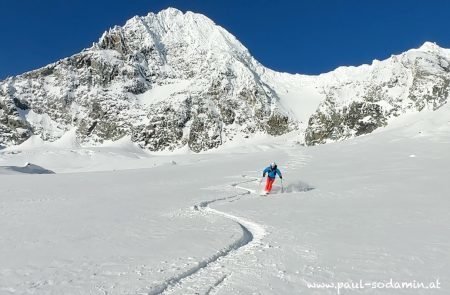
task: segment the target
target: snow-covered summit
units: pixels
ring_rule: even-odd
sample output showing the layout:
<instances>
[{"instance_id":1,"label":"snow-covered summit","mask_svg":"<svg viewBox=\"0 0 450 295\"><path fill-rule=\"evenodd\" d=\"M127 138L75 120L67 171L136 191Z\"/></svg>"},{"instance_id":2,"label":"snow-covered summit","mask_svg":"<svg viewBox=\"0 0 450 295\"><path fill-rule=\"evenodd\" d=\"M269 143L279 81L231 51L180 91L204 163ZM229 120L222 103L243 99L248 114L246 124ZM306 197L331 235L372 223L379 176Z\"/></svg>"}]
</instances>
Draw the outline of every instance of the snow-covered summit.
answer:
<instances>
[{"instance_id":1,"label":"snow-covered summit","mask_svg":"<svg viewBox=\"0 0 450 295\"><path fill-rule=\"evenodd\" d=\"M438 52L444 49L442 48L434 42L425 41L423 45L418 48L418 50L428 52Z\"/></svg>"},{"instance_id":2,"label":"snow-covered summit","mask_svg":"<svg viewBox=\"0 0 450 295\"><path fill-rule=\"evenodd\" d=\"M411 110L436 109L447 101L449 86L449 69L450 51L428 42L419 48L359 67L341 67L332 72L316 76L296 75L275 72L261 65L234 36L205 16L191 12L184 13L174 8L169 8L160 12L131 18L122 26L115 26L104 33L96 44L80 53L34 71L0 82L0 145L6 146L20 143L35 135L52 142L70 130L76 130L76 135L82 144L95 144L128 136L142 147L153 151L172 150L186 146L196 152L217 147L237 137L248 137L257 133L280 135L297 129L304 131L306 142L311 145L367 133L386 124L389 118Z\"/></svg>"},{"instance_id":3,"label":"snow-covered summit","mask_svg":"<svg viewBox=\"0 0 450 295\"><path fill-rule=\"evenodd\" d=\"M220 66L226 66L225 62L230 62L229 58L235 58L246 64L254 67L257 63L251 56L247 49L231 34L208 18L203 15L191 12L182 13L181 11L173 8L169 8L156 14L150 13L146 16L142 17L136 16L131 19L122 27L117 26L105 33L100 39L97 45L100 48L111 48L123 53L141 52L147 50L151 51L155 50L159 57L164 59L167 48L177 47L184 52L179 52L187 55L192 59L199 60L201 65L206 65L205 61L210 61L214 58L224 61ZM163 62L171 62L168 60L160 60Z\"/></svg>"},{"instance_id":4,"label":"snow-covered summit","mask_svg":"<svg viewBox=\"0 0 450 295\"><path fill-rule=\"evenodd\" d=\"M5 145L21 142L33 134L39 134L46 140L55 140L74 126L81 141L93 143L117 139L130 134L132 139L143 147L152 150L174 149L187 145L193 152L215 148L238 135L246 136L258 132L280 135L296 128L296 123L278 103L279 98L273 90L261 80L257 73L263 71L261 65L252 58L248 51L235 37L203 15L169 8L156 14L151 13L143 17L132 17L123 27L116 26L104 33L98 42L85 51L36 71L6 80L2 84L1 100L9 104L8 111L18 126L4 125L4 137L0 141ZM52 126L52 133L42 124L43 120Z\"/></svg>"}]
</instances>

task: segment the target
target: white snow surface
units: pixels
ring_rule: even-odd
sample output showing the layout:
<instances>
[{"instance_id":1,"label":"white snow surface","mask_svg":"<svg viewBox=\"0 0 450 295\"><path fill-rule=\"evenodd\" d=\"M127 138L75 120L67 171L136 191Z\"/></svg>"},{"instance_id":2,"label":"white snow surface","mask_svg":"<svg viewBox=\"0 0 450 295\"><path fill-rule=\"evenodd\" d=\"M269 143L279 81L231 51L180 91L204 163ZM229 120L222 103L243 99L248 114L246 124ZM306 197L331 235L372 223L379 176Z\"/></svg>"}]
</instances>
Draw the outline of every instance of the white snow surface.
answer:
<instances>
[{"instance_id":1,"label":"white snow surface","mask_svg":"<svg viewBox=\"0 0 450 295\"><path fill-rule=\"evenodd\" d=\"M307 284L315 283L413 281L428 283L439 279L440 289L340 289L339 294L449 294L450 205L449 166L450 106L445 106L434 112L411 113L393 120L388 126L371 134L342 142L312 147L299 146L290 135L274 139L259 137L246 145L231 145L205 153L151 154L142 151L127 139L93 148L81 147L74 142L74 131L68 131L58 143L50 144L34 139L20 146L0 150L0 294L338 294L338 289L310 289ZM283 192L280 180L276 180L273 195L259 197L261 170L275 159L283 173ZM57 174L29 174L21 169L12 171L10 167L23 167L28 163L53 171Z\"/></svg>"},{"instance_id":2,"label":"white snow surface","mask_svg":"<svg viewBox=\"0 0 450 295\"><path fill-rule=\"evenodd\" d=\"M191 81L187 80L182 80L180 81L176 81L173 83L168 82L168 84L160 85L156 86L153 88L142 94L136 95L138 103L145 105L149 105L157 103L163 101L172 97L181 92L187 91L190 85Z\"/></svg>"}]
</instances>

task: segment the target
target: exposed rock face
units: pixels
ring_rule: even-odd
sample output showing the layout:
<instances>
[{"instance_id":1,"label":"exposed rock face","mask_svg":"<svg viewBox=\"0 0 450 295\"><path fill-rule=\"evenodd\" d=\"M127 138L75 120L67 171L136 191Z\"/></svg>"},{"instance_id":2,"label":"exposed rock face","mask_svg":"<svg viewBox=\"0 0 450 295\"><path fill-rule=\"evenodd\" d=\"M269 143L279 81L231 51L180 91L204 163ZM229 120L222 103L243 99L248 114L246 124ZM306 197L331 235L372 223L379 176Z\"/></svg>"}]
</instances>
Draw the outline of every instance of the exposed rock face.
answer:
<instances>
[{"instance_id":1,"label":"exposed rock face","mask_svg":"<svg viewBox=\"0 0 450 295\"><path fill-rule=\"evenodd\" d=\"M19 111L24 111L28 109L28 106L12 96L10 88L4 91L4 89L0 89L0 96L5 98L0 100L0 147L9 143L16 144L20 143L29 138L32 134L30 126L27 121L23 120L20 115Z\"/></svg>"},{"instance_id":2,"label":"exposed rock face","mask_svg":"<svg viewBox=\"0 0 450 295\"><path fill-rule=\"evenodd\" d=\"M279 97L266 85L262 83L257 73L263 71L263 67L252 58L245 47L227 32L202 15L191 13L184 14L175 9L168 9L157 14L151 13L144 17L134 17L122 27L115 27L104 34L96 45L82 52L41 69L1 82L0 103L0 127L1 133L0 144L7 145L20 143L34 133L46 140L55 140L74 125L82 142L96 143L106 140L115 140L128 134L143 147L154 151L166 149L172 150L187 145L196 152L213 148L241 133L254 133L258 131L278 135L296 128L295 120L290 119L278 105Z\"/></svg>"},{"instance_id":3,"label":"exposed rock face","mask_svg":"<svg viewBox=\"0 0 450 295\"><path fill-rule=\"evenodd\" d=\"M370 133L379 127L386 126L387 117L380 105L366 102L352 102L349 106L345 106L341 109L337 109L332 105L327 102L320 107L322 108L310 117L308 128L305 135L305 142L310 145L324 143L328 140L334 141L353 136L357 136Z\"/></svg>"},{"instance_id":4,"label":"exposed rock face","mask_svg":"<svg viewBox=\"0 0 450 295\"><path fill-rule=\"evenodd\" d=\"M75 126L81 143L95 144L128 136L142 147L153 151L172 150L186 146L196 152L215 148L239 135L247 136L259 132L277 136L299 128L306 129L305 140L307 144L318 144L368 133L388 123L388 119L408 111L435 110L447 102L450 88L450 51L429 43L416 50L412 50L384 61L355 68L340 68L330 73L314 77L276 73L260 65L233 36L204 16L188 12L184 14L176 9L168 9L159 13L130 19L123 27L115 27L104 33L98 43L80 53L34 71L0 81L0 147L21 143L34 134L48 141L56 140ZM300 111L305 105L297 103L291 107L286 99L291 93L285 89L281 91L285 84L296 85L298 100L314 101L307 112ZM303 85L309 85L308 91L303 91Z\"/></svg>"},{"instance_id":5,"label":"exposed rock face","mask_svg":"<svg viewBox=\"0 0 450 295\"><path fill-rule=\"evenodd\" d=\"M389 118L398 116L409 111L420 111L424 109L435 110L447 103L450 89L450 51L440 48L436 44L426 43L419 49L410 51L381 62L376 62L370 66L362 66L358 68L342 68L330 73L318 77L323 86L325 99L314 114L310 117L305 136L306 143L311 145L334 141L369 133L378 128L386 125Z\"/></svg>"}]
</instances>

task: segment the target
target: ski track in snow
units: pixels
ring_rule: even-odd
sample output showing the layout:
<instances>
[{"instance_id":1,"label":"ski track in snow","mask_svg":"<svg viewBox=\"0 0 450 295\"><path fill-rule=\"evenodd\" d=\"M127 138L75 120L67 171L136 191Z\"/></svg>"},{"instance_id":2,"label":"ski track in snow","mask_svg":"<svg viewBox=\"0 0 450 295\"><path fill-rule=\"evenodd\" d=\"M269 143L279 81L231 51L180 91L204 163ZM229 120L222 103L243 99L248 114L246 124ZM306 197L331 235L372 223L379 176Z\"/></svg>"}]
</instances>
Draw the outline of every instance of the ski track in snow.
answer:
<instances>
[{"instance_id":1,"label":"ski track in snow","mask_svg":"<svg viewBox=\"0 0 450 295\"><path fill-rule=\"evenodd\" d=\"M207 286L200 285L207 288L204 294L209 294L212 292L230 276L230 274L221 274L219 279L214 279L209 273L209 269L216 263L220 263L222 259L231 255L235 256L231 259L235 259L241 254L245 253L245 250L261 245L261 239L265 236L266 232L263 226L250 220L211 208L209 205L217 202L235 200L254 192L256 191L239 185L252 182L259 180L256 178L251 178L253 179L231 184L231 187L245 191L228 197L220 198L202 202L192 207L195 212L210 215L210 214L223 217L227 219L231 220L239 225L242 231L241 237L229 245L216 252L217 253L199 262L193 267L181 273L166 280L160 284L151 288L145 294L152 295L175 292L179 290L187 280L192 279L201 271L208 271L207 280L211 278L215 280ZM197 279L204 279L204 275ZM244 174L243 177L248 177ZM193 293L198 293L198 291Z\"/></svg>"},{"instance_id":2,"label":"ski track in snow","mask_svg":"<svg viewBox=\"0 0 450 295\"><path fill-rule=\"evenodd\" d=\"M226 265L237 261L239 256L254 248L262 245L262 239L267 234L264 226L242 217L237 216L221 211L209 207L210 204L219 202L228 201L230 202L239 200L243 196L256 193L256 190L240 186L243 184L258 181L258 178L252 176L251 179L231 184L232 187L244 191L231 196L204 201L192 207L192 210L197 213L209 215L210 214L223 217L236 223L242 228L242 236L234 242L218 251L212 256L197 263L197 265L181 273L166 280L157 286L151 287L145 294L153 295L160 294L171 294L175 293L184 294L210 294L215 293L226 280L233 275L232 270L227 270ZM290 149L286 151L289 159L283 169L286 171L292 170L305 165L309 160L310 156L300 155ZM242 175L243 178L250 178L248 175Z\"/></svg>"}]
</instances>

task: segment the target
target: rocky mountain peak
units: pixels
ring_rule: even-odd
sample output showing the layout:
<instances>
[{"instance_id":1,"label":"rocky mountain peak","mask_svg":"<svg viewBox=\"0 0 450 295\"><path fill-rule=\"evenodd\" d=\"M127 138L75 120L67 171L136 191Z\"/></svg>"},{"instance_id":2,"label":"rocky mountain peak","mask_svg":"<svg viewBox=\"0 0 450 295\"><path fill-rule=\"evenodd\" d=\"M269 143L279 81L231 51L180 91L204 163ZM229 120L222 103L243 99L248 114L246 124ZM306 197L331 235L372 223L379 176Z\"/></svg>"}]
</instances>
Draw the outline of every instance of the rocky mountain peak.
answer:
<instances>
[{"instance_id":1,"label":"rocky mountain peak","mask_svg":"<svg viewBox=\"0 0 450 295\"><path fill-rule=\"evenodd\" d=\"M211 20L203 15L191 12L184 13L171 7L156 14L150 12L147 16L141 17L137 16L127 21L123 27L115 27L104 34L100 39L98 43L101 48L105 48L105 39L110 38L117 38L121 35L123 40L128 41L128 49L132 51L138 51L147 49L153 46L160 49L166 45L180 44L193 50L197 50L220 51L224 53L231 53L245 55L249 56L248 50L233 36L224 29L216 24ZM118 47L107 48L122 50L118 43Z\"/></svg>"},{"instance_id":2,"label":"rocky mountain peak","mask_svg":"<svg viewBox=\"0 0 450 295\"><path fill-rule=\"evenodd\" d=\"M438 43L426 41L423 45L418 48L418 50L422 51L435 53L440 52L443 48L436 44Z\"/></svg>"},{"instance_id":3,"label":"rocky mountain peak","mask_svg":"<svg viewBox=\"0 0 450 295\"><path fill-rule=\"evenodd\" d=\"M157 13L131 19L122 27L116 26L107 31L92 48L48 66L4 82L9 90L0 93L0 100L8 103L11 107L6 108L22 128L20 136L15 125L6 124L5 133L11 134L0 141L5 145L19 143L35 133L47 140L55 140L72 127L77 127L77 134L82 142L91 144L121 138L127 134L142 147L155 151L166 149L171 150L185 146L196 152L217 147L237 136L247 136L256 132L264 132L274 135L282 134L296 128L296 123L288 116L279 103L279 97L258 75L262 67L250 55L247 49L228 32L204 16L190 12L184 13L172 8Z\"/></svg>"}]
</instances>

